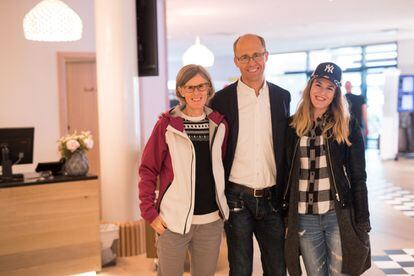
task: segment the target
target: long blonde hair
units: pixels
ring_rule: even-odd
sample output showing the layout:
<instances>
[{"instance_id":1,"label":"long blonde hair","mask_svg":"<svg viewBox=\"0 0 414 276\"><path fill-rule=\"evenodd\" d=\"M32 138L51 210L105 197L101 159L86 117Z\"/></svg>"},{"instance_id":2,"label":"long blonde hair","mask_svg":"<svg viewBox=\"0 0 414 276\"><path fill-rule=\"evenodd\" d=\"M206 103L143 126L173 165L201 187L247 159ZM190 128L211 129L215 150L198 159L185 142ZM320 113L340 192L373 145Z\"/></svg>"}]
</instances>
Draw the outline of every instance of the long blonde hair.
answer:
<instances>
[{"instance_id":1,"label":"long blonde hair","mask_svg":"<svg viewBox=\"0 0 414 276\"><path fill-rule=\"evenodd\" d=\"M334 97L332 102L328 108L328 110L330 117L322 127L322 135L327 138L329 138L327 134L332 135L335 140L339 143L345 143L350 146L349 136L350 132L349 128L350 114L348 108L348 104L341 92L341 88L336 87ZM312 128L314 123L313 116L313 106L310 97L310 91L315 78L309 80L302 94L302 97L297 110L290 125L295 128L297 136L301 137L308 133ZM332 129L332 132L328 131Z\"/></svg>"}]
</instances>

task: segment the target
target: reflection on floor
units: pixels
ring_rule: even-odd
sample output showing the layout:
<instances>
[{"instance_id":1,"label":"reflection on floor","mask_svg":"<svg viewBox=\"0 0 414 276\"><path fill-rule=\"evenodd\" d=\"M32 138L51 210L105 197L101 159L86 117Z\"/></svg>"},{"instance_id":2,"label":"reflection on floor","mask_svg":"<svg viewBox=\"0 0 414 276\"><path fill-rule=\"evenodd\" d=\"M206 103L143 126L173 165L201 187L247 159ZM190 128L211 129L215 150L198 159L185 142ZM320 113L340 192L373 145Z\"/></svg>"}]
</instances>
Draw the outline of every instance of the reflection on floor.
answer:
<instances>
[{"instance_id":1,"label":"reflection on floor","mask_svg":"<svg viewBox=\"0 0 414 276\"><path fill-rule=\"evenodd\" d=\"M377 267L381 268L383 272L387 275L414 275L414 249L404 249L400 250L384 250L386 255L379 256L372 256L372 260Z\"/></svg>"},{"instance_id":2,"label":"reflection on floor","mask_svg":"<svg viewBox=\"0 0 414 276\"><path fill-rule=\"evenodd\" d=\"M402 157L395 161L380 161L377 150L369 150L365 153L367 158L368 185L372 230L371 234L372 256L372 267L364 275L371 276L386 275L414 275L413 267L414 261L413 255L414 241L414 206L414 160ZM122 275L129 275L156 276L153 259L148 259L143 255L134 257L119 258L116 266L106 268L98 274L103 276ZM228 275L227 256L226 246L222 246L216 272L217 276ZM259 251L256 243L254 261L254 275L262 275Z\"/></svg>"},{"instance_id":3,"label":"reflection on floor","mask_svg":"<svg viewBox=\"0 0 414 276\"><path fill-rule=\"evenodd\" d=\"M386 183L389 185L384 189L382 191L383 195L379 196L379 199L383 200L394 208L398 210L402 211L402 213L414 219L414 195L408 191L396 186L394 186L390 183Z\"/></svg>"}]
</instances>

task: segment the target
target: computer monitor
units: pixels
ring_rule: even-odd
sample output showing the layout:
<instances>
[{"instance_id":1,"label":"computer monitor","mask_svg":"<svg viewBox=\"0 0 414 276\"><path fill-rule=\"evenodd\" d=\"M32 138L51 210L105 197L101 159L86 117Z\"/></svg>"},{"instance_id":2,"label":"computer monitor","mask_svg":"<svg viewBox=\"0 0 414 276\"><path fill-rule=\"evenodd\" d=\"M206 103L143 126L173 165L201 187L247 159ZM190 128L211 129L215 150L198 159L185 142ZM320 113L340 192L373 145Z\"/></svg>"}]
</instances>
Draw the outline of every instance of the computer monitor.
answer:
<instances>
[{"instance_id":1,"label":"computer monitor","mask_svg":"<svg viewBox=\"0 0 414 276\"><path fill-rule=\"evenodd\" d=\"M2 168L2 175L0 176L0 180L5 181L17 179L22 179L24 175L18 174L13 175L12 170L12 165L19 164L29 164L33 162L34 127L28 127L26 128L0 128L0 160Z\"/></svg>"}]
</instances>

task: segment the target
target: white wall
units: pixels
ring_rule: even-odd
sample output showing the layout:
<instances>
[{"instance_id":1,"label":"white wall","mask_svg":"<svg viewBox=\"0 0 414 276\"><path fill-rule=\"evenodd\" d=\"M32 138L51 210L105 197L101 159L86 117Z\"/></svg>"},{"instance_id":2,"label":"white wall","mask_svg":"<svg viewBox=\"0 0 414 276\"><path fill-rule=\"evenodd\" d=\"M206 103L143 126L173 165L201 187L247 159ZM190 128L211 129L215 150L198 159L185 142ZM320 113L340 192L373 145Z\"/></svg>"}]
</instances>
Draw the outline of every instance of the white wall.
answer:
<instances>
[{"instance_id":1,"label":"white wall","mask_svg":"<svg viewBox=\"0 0 414 276\"><path fill-rule=\"evenodd\" d=\"M399 41L398 42L398 67L400 70L401 74L414 74L414 40L401 40Z\"/></svg>"},{"instance_id":2,"label":"white wall","mask_svg":"<svg viewBox=\"0 0 414 276\"><path fill-rule=\"evenodd\" d=\"M140 95L141 111L140 115L141 117L142 145L147 141L160 114L168 109L168 99L167 78L168 74L167 59L166 21L165 0L157 0L157 20L158 54L159 75L157 76L140 77L139 80Z\"/></svg>"},{"instance_id":3,"label":"white wall","mask_svg":"<svg viewBox=\"0 0 414 276\"><path fill-rule=\"evenodd\" d=\"M0 35L2 39L0 45L0 127L12 127L35 126L34 159L33 165L25 165L15 166L15 171L33 171L36 162L55 161L59 159L56 142L60 135L59 124L57 69L57 60L56 55L57 51L74 52L95 52L94 17L94 1L76 0L64 0L67 4L79 14L83 21L83 38L76 42L52 43L28 41L24 38L22 21L26 13L41 0L0 0Z\"/></svg>"},{"instance_id":4,"label":"white wall","mask_svg":"<svg viewBox=\"0 0 414 276\"><path fill-rule=\"evenodd\" d=\"M238 69L235 65L233 61L233 56L216 56L215 61L213 66L208 68L207 69L211 75L216 91L217 91L223 88L225 84L228 84L232 82L240 76L240 73ZM168 80L175 80L177 74L183 65L181 60L174 60L169 62L168 67L169 70L168 75Z\"/></svg>"},{"instance_id":5,"label":"white wall","mask_svg":"<svg viewBox=\"0 0 414 276\"><path fill-rule=\"evenodd\" d=\"M93 0L65 0L64 2L77 12L83 21L83 37L80 41L59 43L29 41L24 38L22 21L26 13L41 0L0 0L0 34L2 38L0 49L0 127L12 127L35 126L34 164L15 166L14 172L26 172L33 171L38 162L56 161L60 158L56 142L60 138L58 85L57 80L57 52L95 52L95 13ZM138 138L138 143L142 145L147 140L160 113L166 110L168 106L167 89L167 61L165 6L165 0L157 0L158 12L159 72L159 76L136 78L135 87L139 87L139 103L142 111L137 116L141 129L136 131L143 137ZM136 180L126 184L134 189L129 194L137 204ZM139 215L137 205L131 207L134 219ZM106 200L105 204L115 204L115 200ZM137 147L136 154L140 154L141 148ZM131 173L136 174L137 168L134 167ZM120 214L121 219L126 214ZM130 36L136 36L135 32Z\"/></svg>"}]
</instances>

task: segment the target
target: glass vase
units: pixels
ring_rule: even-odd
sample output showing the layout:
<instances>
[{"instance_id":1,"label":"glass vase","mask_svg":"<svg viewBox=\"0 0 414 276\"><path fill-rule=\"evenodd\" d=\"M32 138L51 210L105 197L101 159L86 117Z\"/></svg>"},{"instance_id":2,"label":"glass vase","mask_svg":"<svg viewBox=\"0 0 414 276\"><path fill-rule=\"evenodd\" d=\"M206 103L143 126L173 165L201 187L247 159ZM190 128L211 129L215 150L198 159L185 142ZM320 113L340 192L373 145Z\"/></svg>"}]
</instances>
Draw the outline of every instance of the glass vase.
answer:
<instances>
[{"instance_id":1,"label":"glass vase","mask_svg":"<svg viewBox=\"0 0 414 276\"><path fill-rule=\"evenodd\" d=\"M65 171L67 175L72 176L82 176L86 175L89 169L89 162L86 155L84 151L78 150L76 150L71 156L71 157L66 160L65 165Z\"/></svg>"}]
</instances>

